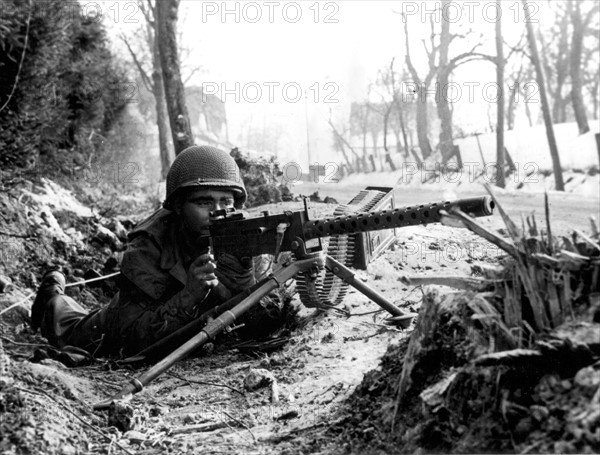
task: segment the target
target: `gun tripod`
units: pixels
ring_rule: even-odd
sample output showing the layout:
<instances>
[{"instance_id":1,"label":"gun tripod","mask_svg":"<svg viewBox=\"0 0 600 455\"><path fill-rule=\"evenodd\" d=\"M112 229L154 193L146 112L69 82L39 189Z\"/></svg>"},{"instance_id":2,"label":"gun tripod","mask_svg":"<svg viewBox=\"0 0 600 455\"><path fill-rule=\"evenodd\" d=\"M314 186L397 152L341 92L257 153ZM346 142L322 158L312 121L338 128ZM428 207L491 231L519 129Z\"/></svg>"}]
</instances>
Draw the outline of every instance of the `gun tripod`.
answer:
<instances>
[{"instance_id":1,"label":"gun tripod","mask_svg":"<svg viewBox=\"0 0 600 455\"><path fill-rule=\"evenodd\" d=\"M294 244L296 260L288 263L254 286L205 314L181 329L147 348L127 361L133 362L145 359L152 353L159 352L175 340L194 334L191 338L148 370L136 378L134 378L117 393L108 399L93 405L96 410L107 409L113 401L141 391L148 384L188 354L212 340L222 331L259 302L265 296L299 274L303 274L309 279L317 276L319 270L324 267L393 315L389 320L403 328L408 327L415 314L405 312L367 285L356 279L352 270L331 257L317 253L307 253L303 242L299 240ZM216 318L204 325L209 318L219 313Z\"/></svg>"},{"instance_id":2,"label":"gun tripod","mask_svg":"<svg viewBox=\"0 0 600 455\"><path fill-rule=\"evenodd\" d=\"M345 283L353 287L378 305L382 308L389 312L392 316L388 321L403 328L407 328L412 320L417 315L414 313L407 313L388 300L381 294L361 281L356 278L354 272L349 268L331 256L325 253L323 261L323 267L328 271L339 278ZM307 253L302 241L298 240L291 245L295 246L294 254L298 258L307 258L316 254L314 253ZM316 280L318 269L312 267L311 269L301 272L305 278L305 283L309 283L312 280ZM319 301L316 297L313 301ZM316 308L320 307L317 303ZM320 254L316 252L317 257Z\"/></svg>"}]
</instances>

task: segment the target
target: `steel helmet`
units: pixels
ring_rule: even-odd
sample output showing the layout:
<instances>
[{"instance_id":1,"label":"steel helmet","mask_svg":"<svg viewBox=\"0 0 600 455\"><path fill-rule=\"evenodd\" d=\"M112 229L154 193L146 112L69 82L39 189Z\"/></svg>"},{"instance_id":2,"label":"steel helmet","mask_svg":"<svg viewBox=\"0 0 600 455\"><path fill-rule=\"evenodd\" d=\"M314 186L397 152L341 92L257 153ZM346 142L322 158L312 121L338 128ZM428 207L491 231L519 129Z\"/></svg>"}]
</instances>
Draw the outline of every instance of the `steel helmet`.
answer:
<instances>
[{"instance_id":1,"label":"steel helmet","mask_svg":"<svg viewBox=\"0 0 600 455\"><path fill-rule=\"evenodd\" d=\"M234 192L235 208L241 208L247 198L247 193L236 162L229 154L217 148L210 146L191 146L179 153L171 166L166 179L166 198L162 206L169 210L174 210L174 201L183 188L202 187L220 189L227 189Z\"/></svg>"}]
</instances>

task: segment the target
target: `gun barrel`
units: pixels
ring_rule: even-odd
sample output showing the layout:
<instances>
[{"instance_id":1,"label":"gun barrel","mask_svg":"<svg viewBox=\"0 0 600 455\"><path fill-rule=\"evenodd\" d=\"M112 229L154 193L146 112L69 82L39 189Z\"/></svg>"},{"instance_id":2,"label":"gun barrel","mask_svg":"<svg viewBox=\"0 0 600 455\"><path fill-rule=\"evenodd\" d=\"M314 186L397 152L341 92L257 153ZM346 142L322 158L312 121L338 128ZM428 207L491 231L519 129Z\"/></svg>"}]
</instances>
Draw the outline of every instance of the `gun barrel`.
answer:
<instances>
[{"instance_id":1,"label":"gun barrel","mask_svg":"<svg viewBox=\"0 0 600 455\"><path fill-rule=\"evenodd\" d=\"M446 201L371 212L367 212L329 218L318 219L307 222L304 227L304 234L307 239L311 238L324 237L395 228L416 225L423 225L441 221L442 216L439 211L444 210L449 212L456 207L462 211L475 217L486 216L493 214L494 204L490 196L469 198L452 201Z\"/></svg>"}]
</instances>

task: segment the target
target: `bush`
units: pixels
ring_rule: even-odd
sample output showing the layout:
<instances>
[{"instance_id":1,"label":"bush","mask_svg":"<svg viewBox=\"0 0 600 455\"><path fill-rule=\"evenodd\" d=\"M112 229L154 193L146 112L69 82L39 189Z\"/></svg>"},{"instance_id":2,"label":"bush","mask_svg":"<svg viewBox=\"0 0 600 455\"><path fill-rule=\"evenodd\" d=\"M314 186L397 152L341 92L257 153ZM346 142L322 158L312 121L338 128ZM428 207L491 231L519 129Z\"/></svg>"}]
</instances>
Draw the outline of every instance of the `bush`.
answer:
<instances>
[{"instance_id":1,"label":"bush","mask_svg":"<svg viewBox=\"0 0 600 455\"><path fill-rule=\"evenodd\" d=\"M231 150L231 155L235 160L240 170L248 195L246 206L251 207L269 203L273 203L293 200L293 196L289 188L280 182L283 175L274 157L267 159L260 157L254 158L242 153L237 147Z\"/></svg>"},{"instance_id":2,"label":"bush","mask_svg":"<svg viewBox=\"0 0 600 455\"><path fill-rule=\"evenodd\" d=\"M59 149L79 149L89 154L95 150L90 138L96 133L103 135L117 119L127 102L121 92L125 82L125 71L110 53L104 27L95 18L83 16L79 3L35 0L28 3L17 0L4 0L0 14L0 106L7 104L0 114L0 163L5 167L32 166L40 156Z\"/></svg>"}]
</instances>

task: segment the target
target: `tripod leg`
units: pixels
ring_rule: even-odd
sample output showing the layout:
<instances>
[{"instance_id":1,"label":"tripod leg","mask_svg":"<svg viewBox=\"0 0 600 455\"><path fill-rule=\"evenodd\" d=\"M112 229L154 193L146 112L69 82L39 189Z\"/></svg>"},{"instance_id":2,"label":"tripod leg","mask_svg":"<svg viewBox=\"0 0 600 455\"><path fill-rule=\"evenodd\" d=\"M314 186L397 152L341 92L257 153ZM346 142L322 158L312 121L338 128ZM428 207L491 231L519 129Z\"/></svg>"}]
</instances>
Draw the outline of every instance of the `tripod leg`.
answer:
<instances>
[{"instance_id":1,"label":"tripod leg","mask_svg":"<svg viewBox=\"0 0 600 455\"><path fill-rule=\"evenodd\" d=\"M394 316L406 319L409 324L416 314L412 313L408 313L399 308L382 295L359 280L356 279L354 272L338 261L331 257L327 256L325 262L325 267L344 281L372 300L378 305L390 313Z\"/></svg>"}]
</instances>

